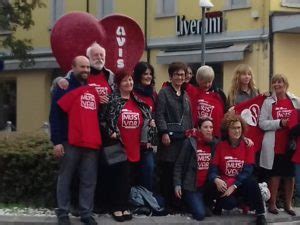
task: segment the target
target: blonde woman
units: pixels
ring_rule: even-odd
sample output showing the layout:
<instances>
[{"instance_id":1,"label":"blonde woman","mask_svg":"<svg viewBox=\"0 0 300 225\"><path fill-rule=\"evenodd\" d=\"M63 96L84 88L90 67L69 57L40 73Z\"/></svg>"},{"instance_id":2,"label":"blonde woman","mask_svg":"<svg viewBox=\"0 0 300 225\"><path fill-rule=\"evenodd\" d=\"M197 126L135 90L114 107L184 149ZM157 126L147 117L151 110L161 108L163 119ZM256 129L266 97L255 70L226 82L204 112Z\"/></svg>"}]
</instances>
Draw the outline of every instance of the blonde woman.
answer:
<instances>
[{"instance_id":1,"label":"blonde woman","mask_svg":"<svg viewBox=\"0 0 300 225\"><path fill-rule=\"evenodd\" d=\"M255 85L254 79L253 78L253 74L252 70L250 66L246 64L239 64L235 69L234 75L232 81L231 87L229 91L228 98L228 106L231 107L242 102L249 100L255 97L259 94L259 92Z\"/></svg>"},{"instance_id":2,"label":"blonde woman","mask_svg":"<svg viewBox=\"0 0 300 225\"><path fill-rule=\"evenodd\" d=\"M271 78L272 91L272 95L265 99L261 109L261 113L259 119L259 126L265 132L262 144L260 159L260 167L267 169L269 177L269 186L271 195L268 211L274 214L278 214L279 211L276 205L277 195L281 179L284 181L284 187L285 203L284 208L287 213L294 216L295 212L292 207L292 200L294 189L294 166L290 159L286 154L286 147L288 143L289 131L288 125L290 116L293 110L300 108L300 99L288 92L289 83L285 75L281 74L276 74Z\"/></svg>"}]
</instances>

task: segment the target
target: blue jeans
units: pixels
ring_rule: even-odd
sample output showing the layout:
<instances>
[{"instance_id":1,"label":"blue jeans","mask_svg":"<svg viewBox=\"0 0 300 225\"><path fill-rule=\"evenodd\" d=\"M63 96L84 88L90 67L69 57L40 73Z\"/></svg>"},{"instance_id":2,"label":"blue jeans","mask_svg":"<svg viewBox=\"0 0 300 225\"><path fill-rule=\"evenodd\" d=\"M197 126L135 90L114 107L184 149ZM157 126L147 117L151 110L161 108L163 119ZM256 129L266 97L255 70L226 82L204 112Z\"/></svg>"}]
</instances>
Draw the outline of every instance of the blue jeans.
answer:
<instances>
[{"instance_id":1,"label":"blue jeans","mask_svg":"<svg viewBox=\"0 0 300 225\"><path fill-rule=\"evenodd\" d=\"M296 191L295 194L296 192L296 197L300 198L300 164L294 164L295 166L295 187Z\"/></svg>"},{"instance_id":2,"label":"blue jeans","mask_svg":"<svg viewBox=\"0 0 300 225\"><path fill-rule=\"evenodd\" d=\"M205 207L203 197L203 192L201 189L194 192L188 191L185 190L183 196L184 200L190 209L194 219L199 220L203 220L205 216Z\"/></svg>"},{"instance_id":3,"label":"blue jeans","mask_svg":"<svg viewBox=\"0 0 300 225\"><path fill-rule=\"evenodd\" d=\"M79 213L82 218L91 216L93 208L94 194L96 185L97 175L98 151L84 148L75 147L68 144L64 142L64 147L65 153L60 163L60 168L58 176L57 185L57 202L58 208L56 211L57 216L60 217L66 216L69 214L70 204L70 199L71 193L70 188L73 176L78 168L78 174L80 182L79 185Z\"/></svg>"},{"instance_id":4,"label":"blue jeans","mask_svg":"<svg viewBox=\"0 0 300 225\"><path fill-rule=\"evenodd\" d=\"M141 153L140 170L141 168L139 181L140 185L141 185L146 188L150 191L153 191L154 173L155 165L154 152L151 150L142 150Z\"/></svg>"}]
</instances>

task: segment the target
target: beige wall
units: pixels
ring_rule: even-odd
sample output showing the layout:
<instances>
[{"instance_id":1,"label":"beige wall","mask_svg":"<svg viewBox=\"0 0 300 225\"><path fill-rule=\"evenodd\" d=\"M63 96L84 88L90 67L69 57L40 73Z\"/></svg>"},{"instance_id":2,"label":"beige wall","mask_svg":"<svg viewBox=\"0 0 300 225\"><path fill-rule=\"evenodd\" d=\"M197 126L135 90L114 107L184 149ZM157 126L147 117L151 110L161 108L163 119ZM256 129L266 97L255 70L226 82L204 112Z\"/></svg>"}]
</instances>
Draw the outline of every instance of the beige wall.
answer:
<instances>
[{"instance_id":1,"label":"beige wall","mask_svg":"<svg viewBox=\"0 0 300 225\"><path fill-rule=\"evenodd\" d=\"M281 1L283 0L269 0L270 2L270 11L279 11L294 12L299 12L300 8L300 7L296 8L288 7L282 7L281 5Z\"/></svg>"},{"instance_id":2,"label":"beige wall","mask_svg":"<svg viewBox=\"0 0 300 225\"><path fill-rule=\"evenodd\" d=\"M156 60L156 56L158 52L158 50L152 50L151 52L150 59L150 63L154 66L155 66L154 70L155 68L156 86L156 90L159 91L162 86L162 85L165 81L169 81L169 78L167 70L168 69L168 65L155 64Z\"/></svg>"},{"instance_id":3,"label":"beige wall","mask_svg":"<svg viewBox=\"0 0 300 225\"><path fill-rule=\"evenodd\" d=\"M42 1L46 4L46 8L38 8L34 10L32 14L34 23L35 23L30 30L25 30L19 29L16 34L17 37L22 39L27 38L25 39L30 39L32 40L32 44L35 48L50 47L49 36L50 32L49 30L51 27L51 19L52 1L50 0L46 0Z\"/></svg>"},{"instance_id":4,"label":"beige wall","mask_svg":"<svg viewBox=\"0 0 300 225\"><path fill-rule=\"evenodd\" d=\"M259 0L254 1L254 0L251 1L252 4L252 8L247 8L240 10L232 10L226 11L225 10L224 15L226 18L225 23L225 27L226 31L231 31L229 32L235 31L250 30L254 30L259 29L265 26L265 16L263 1ZM259 16L258 18L254 18L252 17L252 13L256 13L257 12Z\"/></svg>"},{"instance_id":5,"label":"beige wall","mask_svg":"<svg viewBox=\"0 0 300 225\"><path fill-rule=\"evenodd\" d=\"M34 131L38 129L42 126L44 122L48 120L50 101L50 76L48 72L44 71L30 71L26 72L20 72L16 73L17 77L17 131Z\"/></svg>"},{"instance_id":6,"label":"beige wall","mask_svg":"<svg viewBox=\"0 0 300 225\"><path fill-rule=\"evenodd\" d=\"M231 81L233 76L235 67L239 64L241 63L250 65L253 71L253 77L257 87L262 92L268 91L269 87L269 49L268 43L258 42L251 46L251 48L250 52L246 53L244 61L225 62L223 67L224 71L224 91L227 95L229 89L231 85Z\"/></svg>"},{"instance_id":7,"label":"beige wall","mask_svg":"<svg viewBox=\"0 0 300 225\"><path fill-rule=\"evenodd\" d=\"M300 34L278 34L280 33L274 35L274 74L278 73L282 73L286 75L289 81L290 85L289 90L298 96L300 96L300 90L299 86L300 82L300 77L298 69L300 56L300 46L299 44Z\"/></svg>"},{"instance_id":8,"label":"beige wall","mask_svg":"<svg viewBox=\"0 0 300 225\"><path fill-rule=\"evenodd\" d=\"M114 0L115 2L115 13L118 13L126 15L130 17L136 21L138 23L142 30L144 30L144 23L145 19L144 14L145 1L143 0L125 0L127 1L121 0Z\"/></svg>"}]
</instances>

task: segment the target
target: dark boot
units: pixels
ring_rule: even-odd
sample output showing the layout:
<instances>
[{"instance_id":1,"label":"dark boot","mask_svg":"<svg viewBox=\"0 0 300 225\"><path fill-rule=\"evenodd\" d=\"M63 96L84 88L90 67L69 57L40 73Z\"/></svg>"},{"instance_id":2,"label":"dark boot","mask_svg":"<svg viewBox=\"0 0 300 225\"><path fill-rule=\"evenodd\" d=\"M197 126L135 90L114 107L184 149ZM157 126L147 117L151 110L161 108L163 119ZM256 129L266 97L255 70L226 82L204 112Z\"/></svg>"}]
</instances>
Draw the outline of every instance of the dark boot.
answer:
<instances>
[{"instance_id":1,"label":"dark boot","mask_svg":"<svg viewBox=\"0 0 300 225\"><path fill-rule=\"evenodd\" d=\"M256 219L256 225L267 225L267 223L266 219L264 215L258 215Z\"/></svg>"}]
</instances>

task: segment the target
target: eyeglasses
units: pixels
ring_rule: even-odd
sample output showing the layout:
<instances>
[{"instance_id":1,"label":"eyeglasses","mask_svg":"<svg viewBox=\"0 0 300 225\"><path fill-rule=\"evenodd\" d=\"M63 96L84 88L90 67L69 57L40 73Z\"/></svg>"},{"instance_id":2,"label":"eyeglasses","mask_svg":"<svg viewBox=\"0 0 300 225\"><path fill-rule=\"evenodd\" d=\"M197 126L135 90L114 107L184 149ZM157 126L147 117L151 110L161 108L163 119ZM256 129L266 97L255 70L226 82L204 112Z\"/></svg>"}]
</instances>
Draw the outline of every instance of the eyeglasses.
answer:
<instances>
[{"instance_id":1,"label":"eyeglasses","mask_svg":"<svg viewBox=\"0 0 300 225\"><path fill-rule=\"evenodd\" d=\"M181 76L185 76L185 73L179 73L175 72L174 74L173 72L173 76L179 76L177 77Z\"/></svg>"}]
</instances>

